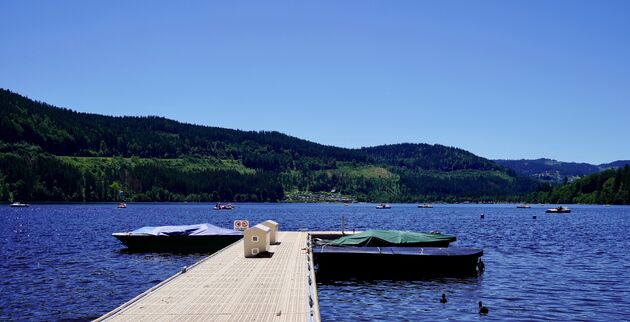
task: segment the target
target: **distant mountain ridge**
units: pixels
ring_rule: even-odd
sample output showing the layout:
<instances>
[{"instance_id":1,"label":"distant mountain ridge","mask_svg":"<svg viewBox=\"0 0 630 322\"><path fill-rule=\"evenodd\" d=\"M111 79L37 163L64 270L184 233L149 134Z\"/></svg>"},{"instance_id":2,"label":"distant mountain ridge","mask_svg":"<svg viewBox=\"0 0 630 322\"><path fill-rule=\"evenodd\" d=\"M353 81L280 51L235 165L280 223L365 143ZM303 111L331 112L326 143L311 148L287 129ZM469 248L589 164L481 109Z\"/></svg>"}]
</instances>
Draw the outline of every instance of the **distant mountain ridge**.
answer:
<instances>
[{"instance_id":1,"label":"distant mountain ridge","mask_svg":"<svg viewBox=\"0 0 630 322\"><path fill-rule=\"evenodd\" d=\"M334 193L334 198L384 202L492 200L506 200L533 191L537 184L534 180L516 174L491 161L461 149L439 145L405 143L356 149L350 149L323 145L273 131L244 131L182 123L161 117L117 117L77 112L36 101L0 88L0 200L45 201L105 201L119 199L119 192L124 190L126 199L148 201L228 201L268 201L291 200L291 196L299 196L299 200L307 200L311 194Z\"/></svg>"},{"instance_id":2,"label":"distant mountain ridge","mask_svg":"<svg viewBox=\"0 0 630 322\"><path fill-rule=\"evenodd\" d=\"M544 181L556 183L564 181L565 176L570 182L578 178L606 170L611 169L621 168L630 163L630 160L622 160L596 165L587 163L565 162L544 158L536 159L506 160L502 159L494 160L493 161L507 168L514 170L516 173L536 178Z\"/></svg>"}]
</instances>

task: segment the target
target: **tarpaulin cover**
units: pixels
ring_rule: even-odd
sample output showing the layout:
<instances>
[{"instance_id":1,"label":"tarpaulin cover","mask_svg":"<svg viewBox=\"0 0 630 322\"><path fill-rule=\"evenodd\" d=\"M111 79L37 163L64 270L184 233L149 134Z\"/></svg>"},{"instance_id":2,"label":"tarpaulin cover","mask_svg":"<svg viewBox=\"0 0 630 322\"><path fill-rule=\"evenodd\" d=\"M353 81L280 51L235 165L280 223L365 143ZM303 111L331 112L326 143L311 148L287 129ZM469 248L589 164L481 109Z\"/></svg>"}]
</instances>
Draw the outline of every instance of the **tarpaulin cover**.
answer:
<instances>
[{"instance_id":1,"label":"tarpaulin cover","mask_svg":"<svg viewBox=\"0 0 630 322\"><path fill-rule=\"evenodd\" d=\"M316 246L312 250L314 254L330 253L345 254L372 254L395 255L433 256L483 256L483 250L477 248L459 247L450 247L446 248L442 247L363 247L338 247Z\"/></svg>"},{"instance_id":2,"label":"tarpaulin cover","mask_svg":"<svg viewBox=\"0 0 630 322\"><path fill-rule=\"evenodd\" d=\"M405 231L373 230L369 230L364 232L346 236L330 241L323 241L322 244L332 246L360 246L375 247L398 246L405 246L409 247L418 246L426 246L437 245L447 246L449 242L455 241L456 237L452 235L446 235L438 233L422 233Z\"/></svg>"},{"instance_id":3,"label":"tarpaulin cover","mask_svg":"<svg viewBox=\"0 0 630 322\"><path fill-rule=\"evenodd\" d=\"M238 235L242 234L241 232L223 228L212 225L212 224L205 223L203 224L177 226L165 226L153 227L149 226L140 228L129 233L135 235L142 235L165 236L187 236L210 235Z\"/></svg>"}]
</instances>

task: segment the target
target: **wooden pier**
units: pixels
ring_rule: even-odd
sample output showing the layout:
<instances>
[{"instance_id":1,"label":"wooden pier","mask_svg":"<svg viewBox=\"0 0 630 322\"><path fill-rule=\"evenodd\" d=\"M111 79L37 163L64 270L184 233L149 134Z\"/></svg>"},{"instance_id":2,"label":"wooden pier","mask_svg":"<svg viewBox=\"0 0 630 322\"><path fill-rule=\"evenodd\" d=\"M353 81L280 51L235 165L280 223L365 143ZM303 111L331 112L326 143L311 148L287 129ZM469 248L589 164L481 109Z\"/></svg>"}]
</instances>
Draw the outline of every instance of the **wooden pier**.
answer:
<instances>
[{"instance_id":1,"label":"wooden pier","mask_svg":"<svg viewBox=\"0 0 630 322\"><path fill-rule=\"evenodd\" d=\"M117 308L101 317L97 321L279 321L320 321L319 307L312 255L308 244L309 232L278 232L279 244L271 246L271 256L256 258L245 258L243 239L208 257L157 285Z\"/></svg>"}]
</instances>

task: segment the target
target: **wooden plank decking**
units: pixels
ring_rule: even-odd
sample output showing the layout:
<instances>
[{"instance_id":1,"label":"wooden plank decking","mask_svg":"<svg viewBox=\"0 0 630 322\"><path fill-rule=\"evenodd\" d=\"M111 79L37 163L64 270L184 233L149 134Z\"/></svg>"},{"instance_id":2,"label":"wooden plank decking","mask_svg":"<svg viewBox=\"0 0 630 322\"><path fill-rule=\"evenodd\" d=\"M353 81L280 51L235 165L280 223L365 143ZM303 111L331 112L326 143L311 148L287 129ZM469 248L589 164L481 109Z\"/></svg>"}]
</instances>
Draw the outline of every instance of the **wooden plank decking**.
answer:
<instances>
[{"instance_id":1,"label":"wooden plank decking","mask_svg":"<svg viewBox=\"0 0 630 322\"><path fill-rule=\"evenodd\" d=\"M313 260L307 246L308 232L278 232L278 240L280 244L271 246L272 257L260 258L245 258L242 240L199 262L185 272L177 274L100 318L98 320L129 321L319 321L320 317L315 278L312 267Z\"/></svg>"}]
</instances>

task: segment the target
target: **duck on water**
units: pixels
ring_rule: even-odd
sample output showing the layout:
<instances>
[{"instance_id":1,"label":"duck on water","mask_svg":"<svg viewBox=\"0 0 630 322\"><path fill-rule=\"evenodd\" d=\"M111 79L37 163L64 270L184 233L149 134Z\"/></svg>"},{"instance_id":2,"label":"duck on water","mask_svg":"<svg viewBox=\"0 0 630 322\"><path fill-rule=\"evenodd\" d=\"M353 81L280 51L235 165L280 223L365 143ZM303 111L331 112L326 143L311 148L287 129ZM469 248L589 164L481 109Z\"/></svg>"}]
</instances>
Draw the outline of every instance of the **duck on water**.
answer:
<instances>
[{"instance_id":1,"label":"duck on water","mask_svg":"<svg viewBox=\"0 0 630 322\"><path fill-rule=\"evenodd\" d=\"M484 315L489 313L489 309L487 307L483 306L482 301L480 301L478 302L479 310L479 314L483 314Z\"/></svg>"}]
</instances>

